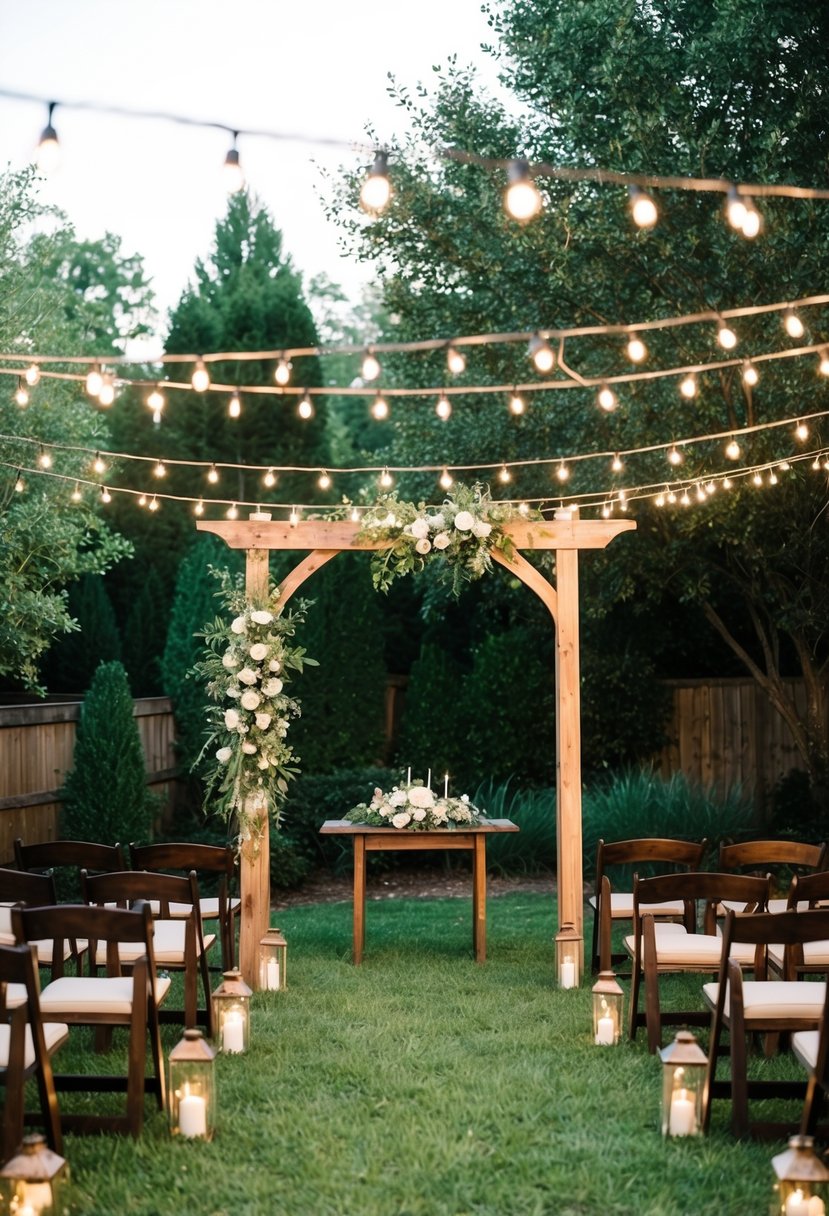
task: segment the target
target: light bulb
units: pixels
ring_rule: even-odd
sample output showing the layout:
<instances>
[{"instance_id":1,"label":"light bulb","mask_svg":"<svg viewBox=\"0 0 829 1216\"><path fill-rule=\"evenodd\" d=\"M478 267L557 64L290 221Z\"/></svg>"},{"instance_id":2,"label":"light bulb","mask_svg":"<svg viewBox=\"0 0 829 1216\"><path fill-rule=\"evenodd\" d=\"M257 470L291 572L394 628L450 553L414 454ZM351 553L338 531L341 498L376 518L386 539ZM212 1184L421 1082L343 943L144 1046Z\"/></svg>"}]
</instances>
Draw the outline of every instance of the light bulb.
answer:
<instances>
[{"instance_id":1,"label":"light bulb","mask_svg":"<svg viewBox=\"0 0 829 1216\"><path fill-rule=\"evenodd\" d=\"M380 150L376 150L374 164L364 180L360 192L360 202L363 209L372 214L379 214L388 204L392 192L388 172L388 154Z\"/></svg>"},{"instance_id":2,"label":"light bulb","mask_svg":"<svg viewBox=\"0 0 829 1216\"><path fill-rule=\"evenodd\" d=\"M112 405L115 399L115 383L113 373L102 373L102 382L98 397L99 404L104 407Z\"/></svg>"},{"instance_id":3,"label":"light bulb","mask_svg":"<svg viewBox=\"0 0 829 1216\"><path fill-rule=\"evenodd\" d=\"M791 467L790 463L786 460L782 460L778 466L781 471L785 472L789 471Z\"/></svg>"},{"instance_id":4,"label":"light bulb","mask_svg":"<svg viewBox=\"0 0 829 1216\"><path fill-rule=\"evenodd\" d=\"M532 179L529 164L525 159L516 159L511 162L508 168L508 186L504 195L504 206L509 215L520 222L527 222L540 212L542 205L541 196Z\"/></svg>"},{"instance_id":5,"label":"light bulb","mask_svg":"<svg viewBox=\"0 0 829 1216\"><path fill-rule=\"evenodd\" d=\"M380 362L377 358L371 351L367 351L364 356L361 365L361 376L364 381L368 382L372 382L379 377L381 370Z\"/></svg>"},{"instance_id":6,"label":"light bulb","mask_svg":"<svg viewBox=\"0 0 829 1216\"><path fill-rule=\"evenodd\" d=\"M616 394L607 385L601 387L597 396L597 401L600 408L607 412L612 412L618 407L618 400Z\"/></svg>"},{"instance_id":7,"label":"light bulb","mask_svg":"<svg viewBox=\"0 0 829 1216\"><path fill-rule=\"evenodd\" d=\"M376 420L381 421L387 419L389 415L389 408L387 403L384 398L378 396L373 403L370 410L372 417Z\"/></svg>"},{"instance_id":8,"label":"light bulb","mask_svg":"<svg viewBox=\"0 0 829 1216\"><path fill-rule=\"evenodd\" d=\"M611 463L611 470L616 473L621 472L624 467L623 463L618 453L615 453Z\"/></svg>"},{"instance_id":9,"label":"light bulb","mask_svg":"<svg viewBox=\"0 0 829 1216\"><path fill-rule=\"evenodd\" d=\"M360 513L358 508L355 505L350 512L350 518L352 522L356 523L360 523Z\"/></svg>"},{"instance_id":10,"label":"light bulb","mask_svg":"<svg viewBox=\"0 0 829 1216\"><path fill-rule=\"evenodd\" d=\"M155 465L153 471L154 476L158 478L163 478L166 474L167 470L162 460L158 460Z\"/></svg>"},{"instance_id":11,"label":"light bulb","mask_svg":"<svg viewBox=\"0 0 829 1216\"><path fill-rule=\"evenodd\" d=\"M741 228L743 235L748 239L754 239L759 233L762 227L762 217L751 199L744 195L745 213Z\"/></svg>"},{"instance_id":12,"label":"light bulb","mask_svg":"<svg viewBox=\"0 0 829 1216\"><path fill-rule=\"evenodd\" d=\"M138 506L143 507L147 505L147 499L146 494L143 493L138 496L137 502Z\"/></svg>"},{"instance_id":13,"label":"light bulb","mask_svg":"<svg viewBox=\"0 0 829 1216\"><path fill-rule=\"evenodd\" d=\"M238 509L235 502L230 505L230 506L226 512L226 518L233 520L238 519Z\"/></svg>"},{"instance_id":14,"label":"light bulb","mask_svg":"<svg viewBox=\"0 0 829 1216\"><path fill-rule=\"evenodd\" d=\"M685 506L689 506L691 502L687 489L683 493L680 499L681 504Z\"/></svg>"},{"instance_id":15,"label":"light bulb","mask_svg":"<svg viewBox=\"0 0 829 1216\"><path fill-rule=\"evenodd\" d=\"M804 333L804 326L799 316L791 310L784 314L784 326L788 335L794 339L799 339L803 337Z\"/></svg>"},{"instance_id":16,"label":"light bulb","mask_svg":"<svg viewBox=\"0 0 829 1216\"><path fill-rule=\"evenodd\" d=\"M503 484L508 484L511 480L511 474L508 468L504 464L499 471L498 476L499 481Z\"/></svg>"},{"instance_id":17,"label":"light bulb","mask_svg":"<svg viewBox=\"0 0 829 1216\"><path fill-rule=\"evenodd\" d=\"M609 504L605 503L602 508L601 514L603 518L608 518L611 513L611 508Z\"/></svg>"},{"instance_id":18,"label":"light bulb","mask_svg":"<svg viewBox=\"0 0 829 1216\"><path fill-rule=\"evenodd\" d=\"M204 504L202 498L195 503L193 510L195 515L199 516L203 515L204 511Z\"/></svg>"},{"instance_id":19,"label":"light bulb","mask_svg":"<svg viewBox=\"0 0 829 1216\"><path fill-rule=\"evenodd\" d=\"M263 483L268 488L272 488L276 483L276 477L272 468L269 468L263 477Z\"/></svg>"},{"instance_id":20,"label":"light bulb","mask_svg":"<svg viewBox=\"0 0 829 1216\"><path fill-rule=\"evenodd\" d=\"M439 418L446 421L451 415L452 411L452 407L450 402L446 396L442 393L436 405L436 413Z\"/></svg>"},{"instance_id":21,"label":"light bulb","mask_svg":"<svg viewBox=\"0 0 829 1216\"><path fill-rule=\"evenodd\" d=\"M230 418L238 418L241 413L241 401L237 390L233 392L228 405L228 413Z\"/></svg>"},{"instance_id":22,"label":"light bulb","mask_svg":"<svg viewBox=\"0 0 829 1216\"><path fill-rule=\"evenodd\" d=\"M726 199L726 215L729 225L737 231L742 231L746 216L746 203L733 185L728 188Z\"/></svg>"},{"instance_id":23,"label":"light bulb","mask_svg":"<svg viewBox=\"0 0 829 1216\"><path fill-rule=\"evenodd\" d=\"M669 504L675 504L677 497L673 490L669 490L667 496L667 500Z\"/></svg>"},{"instance_id":24,"label":"light bulb","mask_svg":"<svg viewBox=\"0 0 829 1216\"><path fill-rule=\"evenodd\" d=\"M112 500L112 496L109 490L106 486L102 486L100 494L101 500L104 504L109 504Z\"/></svg>"},{"instance_id":25,"label":"light bulb","mask_svg":"<svg viewBox=\"0 0 829 1216\"><path fill-rule=\"evenodd\" d=\"M652 197L636 185L631 185L628 189L632 218L636 226L640 228L650 228L656 224L658 217L658 210Z\"/></svg>"},{"instance_id":26,"label":"light bulb","mask_svg":"<svg viewBox=\"0 0 829 1216\"><path fill-rule=\"evenodd\" d=\"M194 391L201 393L205 392L209 388L210 382L210 378L205 364L202 358L198 358L195 365L191 378L191 384Z\"/></svg>"},{"instance_id":27,"label":"light bulb","mask_svg":"<svg viewBox=\"0 0 829 1216\"><path fill-rule=\"evenodd\" d=\"M148 395L146 399L146 403L147 407L157 413L163 410L166 403L165 398L157 385Z\"/></svg>"},{"instance_id":28,"label":"light bulb","mask_svg":"<svg viewBox=\"0 0 829 1216\"><path fill-rule=\"evenodd\" d=\"M699 502L704 502L707 496L704 489L702 485L698 483L696 487L696 497Z\"/></svg>"},{"instance_id":29,"label":"light bulb","mask_svg":"<svg viewBox=\"0 0 829 1216\"><path fill-rule=\"evenodd\" d=\"M759 380L759 375L757 369L750 361L746 360L743 364L742 375L743 383L751 387L755 387Z\"/></svg>"},{"instance_id":30,"label":"light bulb","mask_svg":"<svg viewBox=\"0 0 829 1216\"><path fill-rule=\"evenodd\" d=\"M769 485L774 485L778 484L778 478L773 469L769 473L768 481Z\"/></svg>"},{"instance_id":31,"label":"light bulb","mask_svg":"<svg viewBox=\"0 0 829 1216\"><path fill-rule=\"evenodd\" d=\"M449 490L453 484L453 478L445 467L439 477L439 484L443 490Z\"/></svg>"},{"instance_id":32,"label":"light bulb","mask_svg":"<svg viewBox=\"0 0 829 1216\"><path fill-rule=\"evenodd\" d=\"M820 456L817 456L811 464L811 468L816 471L819 471L821 467L821 463Z\"/></svg>"},{"instance_id":33,"label":"light bulb","mask_svg":"<svg viewBox=\"0 0 829 1216\"><path fill-rule=\"evenodd\" d=\"M304 420L310 420L314 415L314 407L310 397L306 394L301 400L297 408L299 416Z\"/></svg>"},{"instance_id":34,"label":"light bulb","mask_svg":"<svg viewBox=\"0 0 829 1216\"><path fill-rule=\"evenodd\" d=\"M293 506L289 515L289 523L291 527L296 527L299 521L299 514L296 508Z\"/></svg>"},{"instance_id":35,"label":"light bulb","mask_svg":"<svg viewBox=\"0 0 829 1216\"><path fill-rule=\"evenodd\" d=\"M722 481L722 488L726 490L731 489L733 484L730 478L726 476Z\"/></svg>"},{"instance_id":36,"label":"light bulb","mask_svg":"<svg viewBox=\"0 0 829 1216\"><path fill-rule=\"evenodd\" d=\"M564 482L568 480L570 475L570 472L568 467L562 459L556 471L556 477L560 482Z\"/></svg>"},{"instance_id":37,"label":"light bulb","mask_svg":"<svg viewBox=\"0 0 829 1216\"><path fill-rule=\"evenodd\" d=\"M511 397L509 403L509 408L511 413L516 416L522 415L525 411L525 402L521 396L514 392Z\"/></svg>"},{"instance_id":38,"label":"light bulb","mask_svg":"<svg viewBox=\"0 0 829 1216\"><path fill-rule=\"evenodd\" d=\"M519 504L517 509L519 513L523 516L527 516L529 514L530 508L528 503L522 501Z\"/></svg>"},{"instance_id":39,"label":"light bulb","mask_svg":"<svg viewBox=\"0 0 829 1216\"><path fill-rule=\"evenodd\" d=\"M218 483L219 479L219 473L214 463L212 464L207 474L207 480L212 484Z\"/></svg>"},{"instance_id":40,"label":"light bulb","mask_svg":"<svg viewBox=\"0 0 829 1216\"><path fill-rule=\"evenodd\" d=\"M696 396L698 388L696 377L690 373L684 377L680 383L680 392L683 397L690 400Z\"/></svg>"},{"instance_id":41,"label":"light bulb","mask_svg":"<svg viewBox=\"0 0 829 1216\"><path fill-rule=\"evenodd\" d=\"M736 334L725 322L721 322L718 329L717 336L717 340L719 344L723 349L728 350L734 349L737 344L738 339Z\"/></svg>"},{"instance_id":42,"label":"light bulb","mask_svg":"<svg viewBox=\"0 0 829 1216\"><path fill-rule=\"evenodd\" d=\"M94 363L87 374L85 383L86 391L91 397L98 397L101 391L103 384L103 379L101 370L98 364Z\"/></svg>"},{"instance_id":43,"label":"light bulb","mask_svg":"<svg viewBox=\"0 0 829 1216\"><path fill-rule=\"evenodd\" d=\"M537 370L542 373L547 373L553 369L555 362L555 356L548 342L539 335L534 335L529 341L529 354Z\"/></svg>"},{"instance_id":44,"label":"light bulb","mask_svg":"<svg viewBox=\"0 0 829 1216\"><path fill-rule=\"evenodd\" d=\"M53 125L53 116L57 103L51 101L48 106L48 116L47 123L40 135L37 150L37 161L40 168L45 174L54 171L60 165L60 147L57 133Z\"/></svg>"},{"instance_id":45,"label":"light bulb","mask_svg":"<svg viewBox=\"0 0 829 1216\"><path fill-rule=\"evenodd\" d=\"M106 471L106 464L99 452L96 454L92 464L93 471L98 474L100 474Z\"/></svg>"},{"instance_id":46,"label":"light bulb","mask_svg":"<svg viewBox=\"0 0 829 1216\"><path fill-rule=\"evenodd\" d=\"M802 441L809 437L809 428L803 421L799 421L794 432L797 439Z\"/></svg>"},{"instance_id":47,"label":"light bulb","mask_svg":"<svg viewBox=\"0 0 829 1216\"><path fill-rule=\"evenodd\" d=\"M458 350L453 346L449 346L447 353L447 367L449 372L453 375L460 375L466 370L466 357Z\"/></svg>"},{"instance_id":48,"label":"light bulb","mask_svg":"<svg viewBox=\"0 0 829 1216\"><path fill-rule=\"evenodd\" d=\"M393 484L393 479L387 468L384 468L379 479L379 483L382 488L390 488Z\"/></svg>"},{"instance_id":49,"label":"light bulb","mask_svg":"<svg viewBox=\"0 0 829 1216\"><path fill-rule=\"evenodd\" d=\"M280 357L274 371L274 380L277 385L283 387L289 383L290 379L292 366L291 362L284 357Z\"/></svg>"},{"instance_id":50,"label":"light bulb","mask_svg":"<svg viewBox=\"0 0 829 1216\"><path fill-rule=\"evenodd\" d=\"M677 466L682 463L683 459L682 453L674 446L668 451L667 456L668 462L673 466Z\"/></svg>"},{"instance_id":51,"label":"light bulb","mask_svg":"<svg viewBox=\"0 0 829 1216\"><path fill-rule=\"evenodd\" d=\"M705 488L706 495L711 496L716 492L716 485L714 481L710 481L706 483Z\"/></svg>"},{"instance_id":52,"label":"light bulb","mask_svg":"<svg viewBox=\"0 0 829 1216\"><path fill-rule=\"evenodd\" d=\"M755 472L752 478L753 484L758 487L762 486L763 483L761 474L759 472Z\"/></svg>"},{"instance_id":53,"label":"light bulb","mask_svg":"<svg viewBox=\"0 0 829 1216\"><path fill-rule=\"evenodd\" d=\"M26 382L30 387L34 387L39 383L41 376L40 368L37 363L33 363L25 370L25 378Z\"/></svg>"},{"instance_id":54,"label":"light bulb","mask_svg":"<svg viewBox=\"0 0 829 1216\"><path fill-rule=\"evenodd\" d=\"M38 459L39 466L44 469L48 469L52 467L53 460L51 455L46 449L41 449Z\"/></svg>"},{"instance_id":55,"label":"light bulb","mask_svg":"<svg viewBox=\"0 0 829 1216\"><path fill-rule=\"evenodd\" d=\"M331 485L331 478L326 470L323 469L318 479L318 485L320 489L327 490Z\"/></svg>"},{"instance_id":56,"label":"light bulb","mask_svg":"<svg viewBox=\"0 0 829 1216\"><path fill-rule=\"evenodd\" d=\"M741 449L736 439L732 438L726 446L725 449L725 454L728 459L734 461L739 460L741 453Z\"/></svg>"},{"instance_id":57,"label":"light bulb","mask_svg":"<svg viewBox=\"0 0 829 1216\"><path fill-rule=\"evenodd\" d=\"M149 503L148 508L151 512L156 512L159 508L159 504L156 496L154 494Z\"/></svg>"},{"instance_id":58,"label":"light bulb","mask_svg":"<svg viewBox=\"0 0 829 1216\"><path fill-rule=\"evenodd\" d=\"M223 168L223 177L225 188L228 193L238 193L244 188L245 182L244 174L241 167L239 153L236 144L237 133L233 132L233 145L228 151L225 158Z\"/></svg>"},{"instance_id":59,"label":"light bulb","mask_svg":"<svg viewBox=\"0 0 829 1216\"><path fill-rule=\"evenodd\" d=\"M829 348L824 348L820 356L819 369L820 375L829 376Z\"/></svg>"},{"instance_id":60,"label":"light bulb","mask_svg":"<svg viewBox=\"0 0 829 1216\"><path fill-rule=\"evenodd\" d=\"M629 338L626 348L627 357L634 363L639 363L644 361L648 354L647 349L644 343L641 339L634 335Z\"/></svg>"},{"instance_id":61,"label":"light bulb","mask_svg":"<svg viewBox=\"0 0 829 1216\"><path fill-rule=\"evenodd\" d=\"M71 494L71 500L74 502L78 502L82 500L82 495L79 483L76 482L73 490Z\"/></svg>"},{"instance_id":62,"label":"light bulb","mask_svg":"<svg viewBox=\"0 0 829 1216\"><path fill-rule=\"evenodd\" d=\"M28 405L30 398L29 392L22 379L19 376L17 388L15 392L14 397L16 404L22 408Z\"/></svg>"},{"instance_id":63,"label":"light bulb","mask_svg":"<svg viewBox=\"0 0 829 1216\"><path fill-rule=\"evenodd\" d=\"M655 505L658 507L664 507L666 499L664 494L660 492L655 499Z\"/></svg>"}]
</instances>

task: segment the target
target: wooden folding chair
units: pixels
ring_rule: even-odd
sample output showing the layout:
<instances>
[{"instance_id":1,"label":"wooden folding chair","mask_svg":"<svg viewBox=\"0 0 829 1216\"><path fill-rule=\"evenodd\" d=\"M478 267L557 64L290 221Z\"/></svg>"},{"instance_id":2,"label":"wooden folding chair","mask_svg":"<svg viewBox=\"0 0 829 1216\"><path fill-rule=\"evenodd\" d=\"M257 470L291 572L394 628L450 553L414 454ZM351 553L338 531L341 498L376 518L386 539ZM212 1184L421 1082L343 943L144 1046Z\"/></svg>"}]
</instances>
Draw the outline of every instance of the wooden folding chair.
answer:
<instances>
[{"instance_id":1,"label":"wooden folding chair","mask_svg":"<svg viewBox=\"0 0 829 1216\"><path fill-rule=\"evenodd\" d=\"M826 861L827 843L813 844L785 839L757 839L735 843L722 843L719 850L718 869L722 872L736 872L771 873L776 882L784 875L786 886L790 882L791 872L799 873L823 870ZM768 912L785 911L789 902L786 897L776 897L769 900ZM725 914L728 909L723 907L721 914Z\"/></svg>"},{"instance_id":2,"label":"wooden folding chair","mask_svg":"<svg viewBox=\"0 0 829 1216\"><path fill-rule=\"evenodd\" d=\"M625 939L625 948L632 961L629 1025L630 1038L635 1039L639 1025L646 1025L649 1051L654 1052L661 1046L661 1024L705 1025L709 1016L698 1009L662 1013L659 996L659 978L661 974L687 972L716 974L720 968L723 940L716 927L715 911L720 902L726 898L748 909L765 908L769 890L769 880L753 876L700 872L688 872L634 880L634 932ZM665 901L677 901L685 907L684 924L660 923L645 908ZM703 905L702 932L688 932L688 924L696 925L697 904ZM745 950L739 955L742 965L753 966L755 959L754 950ZM639 993L644 978L645 1011L639 1011Z\"/></svg>"},{"instance_id":3,"label":"wooden folding chair","mask_svg":"<svg viewBox=\"0 0 829 1216\"><path fill-rule=\"evenodd\" d=\"M36 1078L41 1118L49 1145L55 1152L62 1153L62 1138L59 1113L50 1057L69 1037L69 1028L65 1022L44 1021L42 1017L36 952L33 945L0 945L0 1081L6 1089L1 1150L3 1162L13 1156L22 1140L25 1120L25 1083L32 1077ZM24 990L24 999L10 1006L5 999L10 987Z\"/></svg>"},{"instance_id":4,"label":"wooden folding chair","mask_svg":"<svg viewBox=\"0 0 829 1216\"><path fill-rule=\"evenodd\" d=\"M815 1029L819 1025L826 999L826 983L795 980L744 979L740 959L742 950L754 950L759 957L775 942L787 947L829 938L829 910L794 912L739 914L730 909L724 925L722 958L717 981L703 985L704 1000L712 1012L708 1074L708 1091L703 1126L709 1126L712 1101L728 1097L732 1104L732 1128L735 1136L778 1137L796 1129L791 1124L770 1120L749 1121L749 1098L782 1098L803 1097L805 1086L797 1081L747 1079L747 1036L756 1033L764 1035ZM726 1080L716 1080L717 1059L722 1053L722 1032L730 1032L730 1077Z\"/></svg>"},{"instance_id":5,"label":"wooden folding chair","mask_svg":"<svg viewBox=\"0 0 829 1216\"><path fill-rule=\"evenodd\" d=\"M43 906L58 903L52 873L28 873L0 867L0 944L15 944L15 938L11 922L11 907L16 904L26 904L34 906ZM86 943L65 940L62 947L62 957L56 974L63 974L63 965L72 958L78 971ZM39 967L55 967L54 945L52 941L36 942Z\"/></svg>"},{"instance_id":6,"label":"wooden folding chair","mask_svg":"<svg viewBox=\"0 0 829 1216\"><path fill-rule=\"evenodd\" d=\"M796 1031L792 1036L791 1044L794 1055L807 1071L808 1079L800 1127L801 1134L815 1136L818 1130L818 1122L829 1091L829 984L827 984L823 1011L818 1030Z\"/></svg>"},{"instance_id":7,"label":"wooden folding chair","mask_svg":"<svg viewBox=\"0 0 829 1216\"><path fill-rule=\"evenodd\" d=\"M768 952L769 964L783 979L794 980L808 974L818 974L829 975L829 940L793 944L787 949L780 943L770 944ZM827 906L829 899L829 870L800 876L794 875L788 897L788 911L812 910Z\"/></svg>"},{"instance_id":8,"label":"wooden folding chair","mask_svg":"<svg viewBox=\"0 0 829 1216\"><path fill-rule=\"evenodd\" d=\"M187 874L195 870L202 888L202 875L217 882L216 895L200 895L200 910L203 923L217 921L221 947L221 970L229 970L235 966L235 918L241 903L240 899L230 894L236 870L236 856L231 846L217 846L184 842L165 842L151 845L130 844L130 861L133 869L154 872L177 872ZM175 906L170 912L174 917L180 913Z\"/></svg>"},{"instance_id":9,"label":"wooden folding chair","mask_svg":"<svg viewBox=\"0 0 829 1216\"><path fill-rule=\"evenodd\" d=\"M708 841L690 842L668 838L639 838L613 842L598 841L595 877L595 892L589 902L593 910L593 928L591 965L593 971L610 969L615 964L625 959L625 953L611 953L610 944L613 922L633 920L633 900L632 891L621 889L614 890L611 876L607 871L616 872L619 868L640 865L655 866L659 871L681 869L699 871ZM682 901L669 901L664 906L652 909L653 914L663 920L682 920L684 913ZM606 953L602 958L602 942Z\"/></svg>"},{"instance_id":10,"label":"wooden folding chair","mask_svg":"<svg viewBox=\"0 0 829 1216\"><path fill-rule=\"evenodd\" d=\"M170 979L157 976L153 945L153 919L148 903L132 910L73 905L41 908L15 907L12 911L12 921L19 941L79 937L94 943L106 954L105 976L61 976L46 985L40 995L41 1016L46 1020L93 1027L126 1027L129 1032L127 1076L112 1074L54 1074L56 1091L126 1092L125 1114L61 1114L63 1129L83 1132L109 1130L139 1135L143 1124L145 1093L155 1093L159 1110L165 1108L166 1092L159 1026L159 1007L169 990ZM124 975L120 954L122 950L132 953L131 975ZM150 1075L145 1076L147 1036L149 1036L152 1062Z\"/></svg>"},{"instance_id":11,"label":"wooden folding chair","mask_svg":"<svg viewBox=\"0 0 829 1216\"><path fill-rule=\"evenodd\" d=\"M177 1022L187 1026L205 1025L208 1035L213 1035L213 1015L209 972L206 952L216 939L214 934L204 935L199 914L199 890L196 874L192 870L187 877L143 871L125 871L108 874L89 875L81 871L85 902L102 906L131 907L142 901L148 902L153 910L154 953L156 965L161 969L182 971L184 975L184 1009L164 1008L159 1015L163 1022ZM200 1009L198 1001L199 978L203 991L204 1005ZM122 951L122 963L131 963L129 949ZM103 960L100 947L94 956L98 966Z\"/></svg>"},{"instance_id":12,"label":"wooden folding chair","mask_svg":"<svg viewBox=\"0 0 829 1216\"><path fill-rule=\"evenodd\" d=\"M15 864L19 870L40 873L50 871L55 874L59 897L65 902L81 902L80 872L84 869L88 872L107 872L126 869L126 864L121 844L108 845L95 842L72 840L56 840L24 844L22 838L16 838L14 842Z\"/></svg>"}]
</instances>

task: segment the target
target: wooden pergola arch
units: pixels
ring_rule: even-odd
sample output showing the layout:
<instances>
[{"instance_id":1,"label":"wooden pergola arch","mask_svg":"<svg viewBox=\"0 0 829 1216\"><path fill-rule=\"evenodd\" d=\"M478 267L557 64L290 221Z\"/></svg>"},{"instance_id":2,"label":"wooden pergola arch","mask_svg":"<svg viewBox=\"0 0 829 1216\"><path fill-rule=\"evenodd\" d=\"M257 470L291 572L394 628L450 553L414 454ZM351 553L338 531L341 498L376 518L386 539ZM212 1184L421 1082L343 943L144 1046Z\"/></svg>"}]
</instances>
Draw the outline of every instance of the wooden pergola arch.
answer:
<instances>
[{"instance_id":1,"label":"wooden pergola arch","mask_svg":"<svg viewBox=\"0 0 829 1216\"><path fill-rule=\"evenodd\" d=\"M561 510L553 521L516 520L503 526L516 548L511 561L494 548L491 558L508 569L540 597L552 615L556 634L556 755L558 924L570 924L583 944L583 876L582 849L578 550L605 548L616 536L637 527L631 520L581 520L568 510ZM246 590L250 596L263 597L268 593L269 555L272 550L306 551L306 555L279 586L283 606L312 573L343 551L387 548L389 541L358 539L359 525L351 521L317 520L300 521L294 525L257 512L246 521L199 521L197 529L218 535L230 548L246 550ZM257 849L247 846L242 850L241 887L240 967L246 981L253 989L258 987L257 947L270 922L269 844L266 830ZM556 555L555 586L524 558L519 550L554 550Z\"/></svg>"}]
</instances>

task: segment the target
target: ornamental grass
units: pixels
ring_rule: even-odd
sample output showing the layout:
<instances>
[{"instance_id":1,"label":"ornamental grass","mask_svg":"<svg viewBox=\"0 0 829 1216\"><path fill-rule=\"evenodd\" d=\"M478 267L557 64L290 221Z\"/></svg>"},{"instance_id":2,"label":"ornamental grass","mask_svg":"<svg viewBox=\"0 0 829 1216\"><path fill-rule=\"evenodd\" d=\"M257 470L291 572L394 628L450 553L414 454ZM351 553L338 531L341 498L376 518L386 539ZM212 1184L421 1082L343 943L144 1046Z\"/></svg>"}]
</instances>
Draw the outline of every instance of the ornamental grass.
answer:
<instances>
[{"instance_id":1,"label":"ornamental grass","mask_svg":"<svg viewBox=\"0 0 829 1216\"><path fill-rule=\"evenodd\" d=\"M71 1165L70 1211L78 1216L549 1216L740 1216L768 1210L771 1156L783 1145L734 1141L727 1127L727 1103L716 1103L713 1130L706 1139L663 1140L659 1132L660 1063L646 1052L643 1032L634 1046L594 1047L590 1024L590 985L564 992L553 987L554 901L550 895L511 893L488 903L488 963L472 962L470 899L416 899L368 902L366 956L361 968L351 966L351 902L298 907L277 916L289 943L288 991L253 996L251 1052L218 1058L218 1131L212 1143L171 1141L163 1115L150 1113L141 1139L66 1136L65 1153ZM689 984L699 990L701 976L664 978L665 1005L687 1006ZM74 1069L83 1053L71 1043L55 1060L62 1072ZM798 1076L790 1058L755 1062L755 1067ZM165 1051L179 1039L177 1028L165 1026Z\"/></svg>"}]
</instances>

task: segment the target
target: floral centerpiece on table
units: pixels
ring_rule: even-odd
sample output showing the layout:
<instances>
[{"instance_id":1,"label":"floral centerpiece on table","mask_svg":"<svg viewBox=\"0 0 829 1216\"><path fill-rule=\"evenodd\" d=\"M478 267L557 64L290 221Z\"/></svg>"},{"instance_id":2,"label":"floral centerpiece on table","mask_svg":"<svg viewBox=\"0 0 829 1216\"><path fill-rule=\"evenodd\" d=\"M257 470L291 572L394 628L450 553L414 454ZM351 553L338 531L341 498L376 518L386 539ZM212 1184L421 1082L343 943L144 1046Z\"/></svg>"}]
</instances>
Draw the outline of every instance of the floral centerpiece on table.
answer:
<instances>
[{"instance_id":1,"label":"floral centerpiece on table","mask_svg":"<svg viewBox=\"0 0 829 1216\"><path fill-rule=\"evenodd\" d=\"M474 581L492 568L491 549L498 549L511 559L514 551L510 537L505 534L502 525L518 515L510 504L493 502L487 490L476 484L473 488L458 486L439 509L427 508L425 504L400 501L394 493L382 496L363 516L358 537L371 540L388 539L389 546L373 553L371 563L374 586L386 592L396 577L423 569L427 563L442 562L451 574L454 593L458 594L464 581Z\"/></svg>"},{"instance_id":2,"label":"floral centerpiece on table","mask_svg":"<svg viewBox=\"0 0 829 1216\"><path fill-rule=\"evenodd\" d=\"M361 804L351 810L345 817L347 821L374 826L392 827L400 830L423 831L441 828L454 829L478 825L483 817L482 812L472 804L466 794L458 798L438 795L428 786L417 780L396 786L387 794L377 787L370 802Z\"/></svg>"},{"instance_id":3,"label":"floral centerpiece on table","mask_svg":"<svg viewBox=\"0 0 829 1216\"><path fill-rule=\"evenodd\" d=\"M219 593L228 616L219 617L203 631L206 646L204 659L195 666L195 674L206 681L210 733L196 765L207 776L205 806L227 819L236 818L240 845L251 839L271 817L277 825L290 780L298 771L296 756L287 740L290 721L300 715L300 703L285 690L292 673L301 673L305 665L317 665L302 648L290 644L297 625L304 619L304 604L291 613L281 613L278 590L274 588L260 601L247 597L241 575L234 580L226 571L211 570L222 581Z\"/></svg>"}]
</instances>

